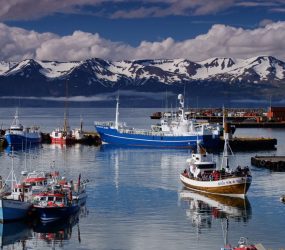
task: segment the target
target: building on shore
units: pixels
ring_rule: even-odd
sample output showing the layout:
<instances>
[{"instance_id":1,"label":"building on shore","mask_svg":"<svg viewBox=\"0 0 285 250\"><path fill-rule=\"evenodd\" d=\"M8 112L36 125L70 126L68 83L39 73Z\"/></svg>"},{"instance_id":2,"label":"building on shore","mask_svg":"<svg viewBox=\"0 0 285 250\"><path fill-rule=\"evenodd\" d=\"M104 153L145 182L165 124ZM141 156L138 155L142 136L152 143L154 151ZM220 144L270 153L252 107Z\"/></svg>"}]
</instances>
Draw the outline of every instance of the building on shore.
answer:
<instances>
[{"instance_id":1,"label":"building on shore","mask_svg":"<svg viewBox=\"0 0 285 250\"><path fill-rule=\"evenodd\" d=\"M267 116L268 120L273 121L285 121L285 107L274 107L270 106L268 110Z\"/></svg>"}]
</instances>

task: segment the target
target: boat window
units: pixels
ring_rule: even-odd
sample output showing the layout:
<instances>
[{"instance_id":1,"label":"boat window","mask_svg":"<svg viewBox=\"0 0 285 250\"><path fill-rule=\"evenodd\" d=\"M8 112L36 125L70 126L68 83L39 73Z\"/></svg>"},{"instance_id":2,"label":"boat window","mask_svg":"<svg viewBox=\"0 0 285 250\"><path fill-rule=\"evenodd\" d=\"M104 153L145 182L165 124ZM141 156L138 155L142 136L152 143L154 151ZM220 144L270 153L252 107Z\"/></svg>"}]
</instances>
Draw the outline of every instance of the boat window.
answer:
<instances>
[{"instance_id":1,"label":"boat window","mask_svg":"<svg viewBox=\"0 0 285 250\"><path fill-rule=\"evenodd\" d=\"M53 201L55 199L52 197L48 197L48 201Z\"/></svg>"},{"instance_id":2,"label":"boat window","mask_svg":"<svg viewBox=\"0 0 285 250\"><path fill-rule=\"evenodd\" d=\"M62 198L58 197L56 197L56 202L62 202L63 201Z\"/></svg>"},{"instance_id":3,"label":"boat window","mask_svg":"<svg viewBox=\"0 0 285 250\"><path fill-rule=\"evenodd\" d=\"M216 164L198 164L200 165L196 165L199 169L203 169L216 168Z\"/></svg>"},{"instance_id":4,"label":"boat window","mask_svg":"<svg viewBox=\"0 0 285 250\"><path fill-rule=\"evenodd\" d=\"M42 197L41 196L40 201L46 201L46 197Z\"/></svg>"},{"instance_id":5,"label":"boat window","mask_svg":"<svg viewBox=\"0 0 285 250\"><path fill-rule=\"evenodd\" d=\"M25 192L29 192L29 189L27 188L26 187Z\"/></svg>"}]
</instances>

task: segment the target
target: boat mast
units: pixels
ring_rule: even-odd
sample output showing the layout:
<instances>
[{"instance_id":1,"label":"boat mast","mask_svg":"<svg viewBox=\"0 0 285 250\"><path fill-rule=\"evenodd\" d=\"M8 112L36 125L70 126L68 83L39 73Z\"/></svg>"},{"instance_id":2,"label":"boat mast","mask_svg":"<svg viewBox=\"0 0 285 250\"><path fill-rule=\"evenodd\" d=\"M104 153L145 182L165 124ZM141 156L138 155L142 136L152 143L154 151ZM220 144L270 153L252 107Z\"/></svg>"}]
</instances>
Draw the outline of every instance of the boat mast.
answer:
<instances>
[{"instance_id":1,"label":"boat mast","mask_svg":"<svg viewBox=\"0 0 285 250\"><path fill-rule=\"evenodd\" d=\"M224 148L222 161L221 168L221 170L224 166L225 164L226 169L229 169L229 156L232 155L233 155L233 153L229 143L230 132L230 128L228 123L226 122L225 115L225 109L223 106L223 127L224 131L223 135L224 139Z\"/></svg>"},{"instance_id":2,"label":"boat mast","mask_svg":"<svg viewBox=\"0 0 285 250\"><path fill-rule=\"evenodd\" d=\"M117 103L116 104L116 109L115 124L115 128L118 129L119 127L119 94L116 99Z\"/></svg>"},{"instance_id":3,"label":"boat mast","mask_svg":"<svg viewBox=\"0 0 285 250\"><path fill-rule=\"evenodd\" d=\"M66 80L66 92L65 105L64 120L64 132L67 133L68 129L69 131L68 116L68 83Z\"/></svg>"}]
</instances>

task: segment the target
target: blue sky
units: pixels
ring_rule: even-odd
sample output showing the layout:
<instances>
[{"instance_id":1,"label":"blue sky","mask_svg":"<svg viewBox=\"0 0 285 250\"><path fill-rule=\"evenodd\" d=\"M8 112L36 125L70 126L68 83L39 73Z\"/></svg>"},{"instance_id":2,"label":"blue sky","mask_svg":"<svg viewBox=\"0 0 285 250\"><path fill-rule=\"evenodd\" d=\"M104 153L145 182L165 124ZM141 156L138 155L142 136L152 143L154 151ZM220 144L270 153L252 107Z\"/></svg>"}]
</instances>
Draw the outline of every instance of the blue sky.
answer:
<instances>
[{"instance_id":1,"label":"blue sky","mask_svg":"<svg viewBox=\"0 0 285 250\"><path fill-rule=\"evenodd\" d=\"M260 55L271 55L285 61L285 0L264 1L260 0L243 1L235 0L76 0L21 0L9 1L1 1L0 20L0 60L20 60L28 58L43 60L57 60L61 61L82 60L92 57L98 57L112 60L158 58L187 58L194 61L204 60L211 57L226 57L245 58Z\"/></svg>"}]
</instances>

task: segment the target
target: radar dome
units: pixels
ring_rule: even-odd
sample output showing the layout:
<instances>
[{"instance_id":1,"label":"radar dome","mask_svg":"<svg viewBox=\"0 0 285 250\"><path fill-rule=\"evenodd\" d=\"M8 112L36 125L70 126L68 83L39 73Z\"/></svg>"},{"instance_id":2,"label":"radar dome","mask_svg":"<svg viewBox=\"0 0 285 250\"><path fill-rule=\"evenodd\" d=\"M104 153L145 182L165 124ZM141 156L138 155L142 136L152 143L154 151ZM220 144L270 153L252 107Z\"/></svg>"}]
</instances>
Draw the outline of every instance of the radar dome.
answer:
<instances>
[{"instance_id":1,"label":"radar dome","mask_svg":"<svg viewBox=\"0 0 285 250\"><path fill-rule=\"evenodd\" d=\"M183 100L183 95L181 94L178 95L178 100Z\"/></svg>"}]
</instances>

